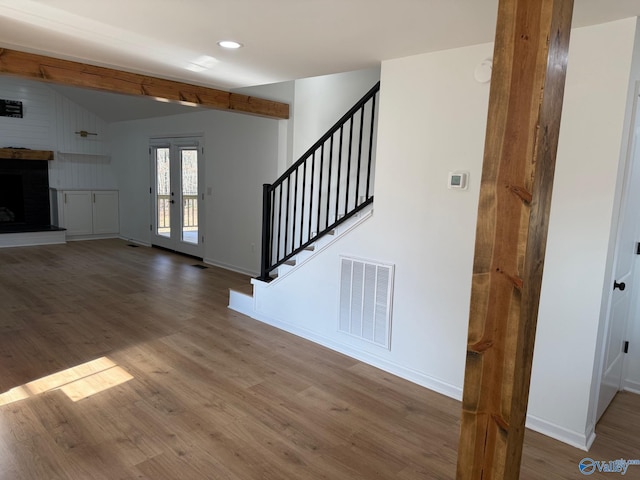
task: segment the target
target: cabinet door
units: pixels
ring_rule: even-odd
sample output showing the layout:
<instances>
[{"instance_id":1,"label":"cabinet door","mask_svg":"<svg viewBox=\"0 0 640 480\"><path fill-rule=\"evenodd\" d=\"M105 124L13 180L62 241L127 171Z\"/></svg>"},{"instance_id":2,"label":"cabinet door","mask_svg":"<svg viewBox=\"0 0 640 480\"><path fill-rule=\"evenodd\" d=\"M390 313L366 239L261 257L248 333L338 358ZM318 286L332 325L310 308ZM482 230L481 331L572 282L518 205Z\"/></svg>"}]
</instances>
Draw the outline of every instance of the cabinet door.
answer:
<instances>
[{"instance_id":1,"label":"cabinet door","mask_svg":"<svg viewBox=\"0 0 640 480\"><path fill-rule=\"evenodd\" d=\"M64 226L67 230L67 235L86 235L91 234L93 230L92 219L92 204L90 191L67 191L63 193L64 222Z\"/></svg>"},{"instance_id":2,"label":"cabinet door","mask_svg":"<svg viewBox=\"0 0 640 480\"><path fill-rule=\"evenodd\" d=\"M93 194L93 234L117 234L119 231L119 218L118 195L118 191L95 191Z\"/></svg>"}]
</instances>

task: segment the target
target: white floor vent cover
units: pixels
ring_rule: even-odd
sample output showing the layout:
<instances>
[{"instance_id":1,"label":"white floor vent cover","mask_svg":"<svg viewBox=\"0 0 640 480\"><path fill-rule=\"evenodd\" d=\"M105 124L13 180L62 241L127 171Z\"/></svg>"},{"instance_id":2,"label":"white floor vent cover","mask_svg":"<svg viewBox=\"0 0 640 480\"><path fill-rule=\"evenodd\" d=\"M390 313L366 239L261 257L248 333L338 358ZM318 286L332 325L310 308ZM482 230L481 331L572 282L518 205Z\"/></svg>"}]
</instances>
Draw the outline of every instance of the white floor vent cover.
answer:
<instances>
[{"instance_id":1,"label":"white floor vent cover","mask_svg":"<svg viewBox=\"0 0 640 480\"><path fill-rule=\"evenodd\" d=\"M391 307L393 276L393 266L341 256L341 275L339 313L339 330L390 349L391 317Z\"/></svg>"}]
</instances>

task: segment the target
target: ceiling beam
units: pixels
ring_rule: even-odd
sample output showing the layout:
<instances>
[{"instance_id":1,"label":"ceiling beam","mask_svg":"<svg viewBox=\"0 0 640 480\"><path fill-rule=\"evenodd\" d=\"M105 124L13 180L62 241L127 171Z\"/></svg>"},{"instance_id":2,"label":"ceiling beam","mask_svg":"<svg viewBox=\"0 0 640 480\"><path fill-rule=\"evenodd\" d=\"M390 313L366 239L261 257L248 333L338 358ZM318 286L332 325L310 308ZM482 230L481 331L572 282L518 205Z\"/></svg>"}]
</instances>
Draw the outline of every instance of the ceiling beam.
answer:
<instances>
[{"instance_id":1,"label":"ceiling beam","mask_svg":"<svg viewBox=\"0 0 640 480\"><path fill-rule=\"evenodd\" d=\"M460 438L456 480L515 480L519 478L535 336L562 106L573 5L573 0L499 0L499 6L477 224Z\"/></svg>"},{"instance_id":2,"label":"ceiling beam","mask_svg":"<svg viewBox=\"0 0 640 480\"><path fill-rule=\"evenodd\" d=\"M98 90L113 93L142 96L174 102L186 102L208 108L231 111L278 119L289 119L289 104L238 94L216 89L179 82L102 67L7 49L0 49L0 74L5 74L58 84Z\"/></svg>"}]
</instances>

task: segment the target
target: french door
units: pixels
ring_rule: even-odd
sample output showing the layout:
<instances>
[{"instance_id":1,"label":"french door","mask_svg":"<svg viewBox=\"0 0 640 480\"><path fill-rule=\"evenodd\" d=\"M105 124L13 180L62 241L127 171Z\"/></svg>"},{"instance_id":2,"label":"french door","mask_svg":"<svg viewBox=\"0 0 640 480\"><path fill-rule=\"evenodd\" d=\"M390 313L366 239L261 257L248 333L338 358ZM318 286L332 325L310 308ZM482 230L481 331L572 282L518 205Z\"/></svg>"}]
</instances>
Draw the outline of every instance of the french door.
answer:
<instances>
[{"instance_id":1,"label":"french door","mask_svg":"<svg viewBox=\"0 0 640 480\"><path fill-rule=\"evenodd\" d=\"M151 187L150 192L152 196L151 228L152 232L151 241L153 245L202 258L204 250L203 219L204 198L203 193L202 142L201 138L177 138L175 139L160 139L152 141L150 145L151 167Z\"/></svg>"}]
</instances>

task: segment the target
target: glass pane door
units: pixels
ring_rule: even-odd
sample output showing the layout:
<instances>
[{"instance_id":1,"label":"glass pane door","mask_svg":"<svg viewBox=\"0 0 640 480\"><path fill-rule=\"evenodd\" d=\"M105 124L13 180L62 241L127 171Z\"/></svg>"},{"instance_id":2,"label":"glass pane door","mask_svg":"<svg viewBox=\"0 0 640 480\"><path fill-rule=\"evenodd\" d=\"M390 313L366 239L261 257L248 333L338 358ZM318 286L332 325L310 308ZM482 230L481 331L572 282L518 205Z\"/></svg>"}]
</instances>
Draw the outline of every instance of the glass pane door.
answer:
<instances>
[{"instance_id":1,"label":"glass pane door","mask_svg":"<svg viewBox=\"0 0 640 480\"><path fill-rule=\"evenodd\" d=\"M181 170L182 223L181 236L182 241L197 245L199 236L198 233L198 152L196 148L181 148L181 158L180 166Z\"/></svg>"},{"instance_id":2,"label":"glass pane door","mask_svg":"<svg viewBox=\"0 0 640 480\"><path fill-rule=\"evenodd\" d=\"M156 207L156 234L167 238L171 238L171 186L170 163L170 148L155 148L155 159Z\"/></svg>"},{"instance_id":3,"label":"glass pane door","mask_svg":"<svg viewBox=\"0 0 640 480\"><path fill-rule=\"evenodd\" d=\"M203 197L201 193L203 169L200 163L200 139L163 139L161 144L151 145L152 195L151 244L186 254L202 257L203 251L202 223L203 219Z\"/></svg>"}]
</instances>

